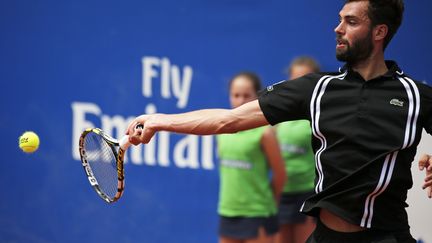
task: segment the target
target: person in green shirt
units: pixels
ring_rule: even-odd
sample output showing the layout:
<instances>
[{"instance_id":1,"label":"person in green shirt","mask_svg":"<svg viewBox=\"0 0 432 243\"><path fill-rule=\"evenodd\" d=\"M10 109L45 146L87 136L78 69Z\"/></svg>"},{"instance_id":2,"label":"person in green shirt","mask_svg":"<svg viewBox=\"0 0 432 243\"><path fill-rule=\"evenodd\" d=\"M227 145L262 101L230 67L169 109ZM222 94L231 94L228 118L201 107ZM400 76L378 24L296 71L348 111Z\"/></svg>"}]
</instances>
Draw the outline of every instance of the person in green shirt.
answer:
<instances>
[{"instance_id":1,"label":"person in green shirt","mask_svg":"<svg viewBox=\"0 0 432 243\"><path fill-rule=\"evenodd\" d=\"M218 212L220 216L219 233L219 243L273 243L274 235L278 230L277 213L277 205L286 177L282 158L274 131L269 126L265 126L232 134L217 135L218 151L220 162L220 186ZM243 72L234 76L230 83L230 104L234 108L257 98L257 93L261 88L260 79L255 73Z\"/></svg>"},{"instance_id":2,"label":"person in green shirt","mask_svg":"<svg viewBox=\"0 0 432 243\"><path fill-rule=\"evenodd\" d=\"M276 243L304 243L315 227L315 222L312 218L301 213L299 211L305 199L314 193L315 164L314 159L314 154L311 144L311 133L310 122L307 120L299 120L295 121L289 121L276 125L275 129L285 163L285 167L289 180L285 183L280 201L278 217L279 217L280 230L276 237ZM289 80L295 79L313 72L319 72L319 65L313 58L305 56L301 56L292 61L287 70Z\"/></svg>"}]
</instances>

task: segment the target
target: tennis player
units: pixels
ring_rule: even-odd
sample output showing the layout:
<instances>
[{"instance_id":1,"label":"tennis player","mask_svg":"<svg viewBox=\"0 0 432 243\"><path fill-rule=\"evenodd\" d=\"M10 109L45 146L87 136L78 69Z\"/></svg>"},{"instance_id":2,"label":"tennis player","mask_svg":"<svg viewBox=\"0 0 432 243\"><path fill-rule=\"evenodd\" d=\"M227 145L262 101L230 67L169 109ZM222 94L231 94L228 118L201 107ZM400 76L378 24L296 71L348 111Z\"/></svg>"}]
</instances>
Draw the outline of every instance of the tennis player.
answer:
<instances>
[{"instance_id":1,"label":"tennis player","mask_svg":"<svg viewBox=\"0 0 432 243\"><path fill-rule=\"evenodd\" d=\"M306 201L301 209L303 213L317 217L317 226L307 242L415 242L410 233L406 209L407 190L412 187L411 166L423 129L432 134L432 88L412 79L393 61L384 61L384 51L402 22L404 6L402 0L347 0L339 14L341 19L335 29L336 37L336 57L347 64L337 72L310 74L298 79L271 85L255 100L231 110L219 109L210 109L170 115L165 114L145 115L140 116L130 123L127 133L131 135L130 140L133 144L148 143L156 131L162 130L181 133L208 134L233 133L269 124L273 125L288 120L308 119L311 123L316 167L315 194ZM423 155L418 164L421 170L427 169L423 188L432 196L432 155ZM133 131L137 122L144 124L144 131Z\"/></svg>"},{"instance_id":2,"label":"tennis player","mask_svg":"<svg viewBox=\"0 0 432 243\"><path fill-rule=\"evenodd\" d=\"M217 136L218 153L220 161L220 184L218 212L220 216L219 231L219 243L272 243L275 235L278 230L277 205L286 177L283 161L278 145L275 133L270 126L265 126L232 134L222 134ZM238 107L257 98L257 93L261 88L261 81L256 74L249 72L241 72L232 78L229 85L229 97L232 108ZM272 175L270 180L268 174Z\"/></svg>"}]
</instances>

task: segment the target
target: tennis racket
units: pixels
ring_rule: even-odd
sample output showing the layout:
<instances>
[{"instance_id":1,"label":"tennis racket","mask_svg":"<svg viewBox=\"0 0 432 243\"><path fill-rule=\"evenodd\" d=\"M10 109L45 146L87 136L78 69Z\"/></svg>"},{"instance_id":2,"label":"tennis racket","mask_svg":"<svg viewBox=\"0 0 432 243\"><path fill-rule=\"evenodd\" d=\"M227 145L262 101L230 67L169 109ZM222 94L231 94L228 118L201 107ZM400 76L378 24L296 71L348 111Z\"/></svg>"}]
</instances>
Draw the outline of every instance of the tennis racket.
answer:
<instances>
[{"instance_id":1,"label":"tennis racket","mask_svg":"<svg viewBox=\"0 0 432 243\"><path fill-rule=\"evenodd\" d=\"M118 140L111 137L98 128L89 128L84 131L80 137L79 142L79 149L82 165L90 184L101 198L108 203L112 203L118 200L123 194L125 184L124 181L124 158L126 151L130 145L129 138L127 135ZM135 129L143 129L143 125L138 124Z\"/></svg>"}]
</instances>

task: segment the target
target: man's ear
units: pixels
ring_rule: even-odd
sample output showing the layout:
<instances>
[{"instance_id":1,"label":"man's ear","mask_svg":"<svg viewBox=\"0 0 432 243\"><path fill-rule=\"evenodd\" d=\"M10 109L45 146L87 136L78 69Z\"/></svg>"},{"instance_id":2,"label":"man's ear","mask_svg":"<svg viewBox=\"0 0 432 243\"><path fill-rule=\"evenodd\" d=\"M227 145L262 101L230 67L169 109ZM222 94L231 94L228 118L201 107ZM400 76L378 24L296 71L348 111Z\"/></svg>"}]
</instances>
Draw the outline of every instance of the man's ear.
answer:
<instances>
[{"instance_id":1,"label":"man's ear","mask_svg":"<svg viewBox=\"0 0 432 243\"><path fill-rule=\"evenodd\" d=\"M384 40L388 33L388 26L384 24L380 24L380 25L375 26L373 30L373 37L375 41L377 41Z\"/></svg>"}]
</instances>

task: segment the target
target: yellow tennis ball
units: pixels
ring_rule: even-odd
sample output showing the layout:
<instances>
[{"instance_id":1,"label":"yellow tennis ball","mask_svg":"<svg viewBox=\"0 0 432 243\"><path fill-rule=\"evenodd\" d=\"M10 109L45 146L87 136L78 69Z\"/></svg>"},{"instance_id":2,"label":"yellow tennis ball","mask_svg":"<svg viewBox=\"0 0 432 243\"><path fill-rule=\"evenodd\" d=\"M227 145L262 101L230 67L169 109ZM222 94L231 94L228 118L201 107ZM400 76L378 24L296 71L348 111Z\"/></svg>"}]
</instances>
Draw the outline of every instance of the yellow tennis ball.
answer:
<instances>
[{"instance_id":1,"label":"yellow tennis ball","mask_svg":"<svg viewBox=\"0 0 432 243\"><path fill-rule=\"evenodd\" d=\"M37 134L31 131L28 131L24 133L19 137L19 146L23 151L27 153L31 153L35 152L38 148L40 143L39 138Z\"/></svg>"}]
</instances>

